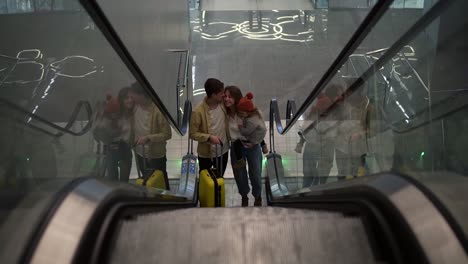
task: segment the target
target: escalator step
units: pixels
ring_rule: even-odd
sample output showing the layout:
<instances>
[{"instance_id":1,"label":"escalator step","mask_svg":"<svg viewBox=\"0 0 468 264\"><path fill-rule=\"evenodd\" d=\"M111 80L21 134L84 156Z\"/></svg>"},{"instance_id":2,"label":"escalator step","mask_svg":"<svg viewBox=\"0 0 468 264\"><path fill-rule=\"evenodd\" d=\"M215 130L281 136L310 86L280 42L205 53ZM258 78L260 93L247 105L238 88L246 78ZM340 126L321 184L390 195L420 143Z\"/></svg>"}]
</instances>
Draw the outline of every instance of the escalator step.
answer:
<instances>
[{"instance_id":1,"label":"escalator step","mask_svg":"<svg viewBox=\"0 0 468 264\"><path fill-rule=\"evenodd\" d=\"M132 220L123 220L120 225L116 239L112 247L109 262L115 263L282 263L376 263L370 247L361 218L351 217L338 213L289 208L262 207L252 208L192 208L141 215Z\"/></svg>"}]
</instances>

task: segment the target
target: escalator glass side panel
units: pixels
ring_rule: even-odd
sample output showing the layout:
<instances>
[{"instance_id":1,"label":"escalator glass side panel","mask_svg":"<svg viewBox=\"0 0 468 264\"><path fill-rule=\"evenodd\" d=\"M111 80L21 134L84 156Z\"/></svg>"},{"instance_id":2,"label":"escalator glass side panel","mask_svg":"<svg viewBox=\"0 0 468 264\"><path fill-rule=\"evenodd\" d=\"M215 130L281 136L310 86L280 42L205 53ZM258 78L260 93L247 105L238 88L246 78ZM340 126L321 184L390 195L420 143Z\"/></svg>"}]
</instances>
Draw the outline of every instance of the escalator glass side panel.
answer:
<instances>
[{"instance_id":1,"label":"escalator glass side panel","mask_svg":"<svg viewBox=\"0 0 468 264\"><path fill-rule=\"evenodd\" d=\"M174 121L182 116L183 100L178 101L188 95L187 85L188 79L188 64L190 60L189 48L190 43L188 6L187 1L143 1L136 3L123 0L112 1L106 0L97 0L97 4L120 40L156 94L162 102Z\"/></svg>"},{"instance_id":2,"label":"escalator glass side panel","mask_svg":"<svg viewBox=\"0 0 468 264\"><path fill-rule=\"evenodd\" d=\"M2 197L0 227L2 245L10 244L17 245L17 251L23 250L10 233L21 229L27 238L35 232L33 223L47 207L46 201L57 193L61 185L47 185L52 181L57 180L66 182L84 176L96 177L110 181L123 183L134 182L138 175L135 160L140 159L144 152L148 160L144 172L157 169L167 172L173 186L168 185L175 193L180 172L180 157L186 153L186 141L176 135L167 120L149 99L148 95L138 85L135 78L78 1L72 0L74 6L81 6L76 10L65 12L59 11L23 13L0 15L0 24L15 26L2 27L0 34L3 41L0 50L0 127L0 196ZM30 191L38 191L42 194L34 202L27 198ZM8 247L1 247L0 263L7 254ZM29 215L19 222L18 215ZM137 142L136 155L131 148ZM180 90L183 97L185 101L187 92ZM177 70L169 71L174 74L177 79Z\"/></svg>"},{"instance_id":3,"label":"escalator glass side panel","mask_svg":"<svg viewBox=\"0 0 468 264\"><path fill-rule=\"evenodd\" d=\"M291 192L311 185L312 191L315 186L343 180L352 179L387 171L393 171L409 176L422 184L429 196L442 203L441 210L448 208L447 219L454 219L454 227L467 234L468 228L466 198L468 156L465 150L468 144L467 133L467 121L466 56L468 52L464 30L468 21L460 11L468 8L466 1L451 1L447 2L434 2L434 8L426 10L421 20L410 23L406 29L410 34L405 33L402 39L391 38L388 44L374 47L376 51L352 55L283 140L278 134L276 151L282 155L287 182L292 182ZM371 31L366 41L372 42Z\"/></svg>"}]
</instances>

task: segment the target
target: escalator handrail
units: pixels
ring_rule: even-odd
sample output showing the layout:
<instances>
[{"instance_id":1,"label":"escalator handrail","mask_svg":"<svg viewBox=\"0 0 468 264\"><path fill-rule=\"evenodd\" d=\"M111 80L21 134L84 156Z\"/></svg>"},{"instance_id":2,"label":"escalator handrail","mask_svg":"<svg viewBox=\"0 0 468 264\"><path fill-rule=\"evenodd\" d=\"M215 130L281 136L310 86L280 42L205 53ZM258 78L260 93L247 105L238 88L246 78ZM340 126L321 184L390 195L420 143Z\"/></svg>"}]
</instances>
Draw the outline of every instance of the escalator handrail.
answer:
<instances>
[{"instance_id":1,"label":"escalator handrail","mask_svg":"<svg viewBox=\"0 0 468 264\"><path fill-rule=\"evenodd\" d=\"M375 175L358 178L351 181L340 181L302 189L299 192L280 197L274 197L267 191L268 205L273 206L287 207L312 208L321 204L332 203L360 202L365 201L369 202L382 212L386 212L388 219L400 218L401 222L409 228L411 235L417 242L419 249L429 263L443 263L442 259L451 260L446 263L455 263L461 260L465 260L468 249L468 242L462 228L455 217L439 198L427 187L411 177L393 173L381 173ZM411 208L425 208L425 213L431 214L430 219L426 224L433 225L433 227L421 226L420 212ZM451 247L443 247L433 246L433 237L444 237ZM404 226L400 226L396 229L403 230ZM409 200L405 197L413 197Z\"/></svg>"},{"instance_id":2,"label":"escalator handrail","mask_svg":"<svg viewBox=\"0 0 468 264\"><path fill-rule=\"evenodd\" d=\"M406 44L411 42L417 35L442 13L445 9L449 7L452 2L450 1L439 1L433 5L433 7L424 14L413 26L390 47L386 51L377 61L349 86L349 88L340 96L344 101L356 91L366 82L402 49ZM337 108L341 100L335 100L326 110L319 115L319 119L327 116ZM316 126L318 120L314 120L304 131L304 132L308 131Z\"/></svg>"},{"instance_id":3,"label":"escalator handrail","mask_svg":"<svg viewBox=\"0 0 468 264\"><path fill-rule=\"evenodd\" d=\"M100 6L96 0L80 0L81 5L82 5L95 24L100 30L117 54L136 80L147 93L152 101L159 109L166 119L179 135L184 135L176 120L172 116L162 100L157 94L141 69L119 36ZM178 105L176 109L180 109ZM188 70L188 67L184 68Z\"/></svg>"},{"instance_id":4,"label":"escalator handrail","mask_svg":"<svg viewBox=\"0 0 468 264\"><path fill-rule=\"evenodd\" d=\"M411 69L414 74L417 78L418 80L428 93L430 93L429 89L422 79L422 78L418 72L414 67L409 61L405 54L404 53L400 53L404 60Z\"/></svg>"},{"instance_id":5,"label":"escalator handrail","mask_svg":"<svg viewBox=\"0 0 468 264\"><path fill-rule=\"evenodd\" d=\"M83 135L88 132L91 128L93 123L92 116L92 111L90 103L87 101L79 101L75 107L69 119L69 120L64 128L65 130L72 131L69 129L73 126L77 119L79 114L82 107L85 107L87 115L88 121L86 125L80 132L76 133L77 136ZM58 133L57 136L59 136L63 135L63 133Z\"/></svg>"},{"instance_id":6,"label":"escalator handrail","mask_svg":"<svg viewBox=\"0 0 468 264\"><path fill-rule=\"evenodd\" d=\"M386 123L394 133L403 134L417 129L425 126L433 122L443 118L451 115L468 107L468 103L463 105L449 111L436 117L432 117L428 120L416 125L411 126L405 129L399 129L398 126L399 123L403 123L403 121L396 122L397 125L392 124L387 116L385 111L382 106L379 106L379 110L380 110ZM455 94L442 101L441 101L436 104L430 106L433 109L443 106L445 106L447 101L453 100L453 98L457 98L458 94L466 91L460 91ZM425 113L425 109L421 111L416 113L413 117L419 116Z\"/></svg>"},{"instance_id":7,"label":"escalator handrail","mask_svg":"<svg viewBox=\"0 0 468 264\"><path fill-rule=\"evenodd\" d=\"M91 128L93 123L92 116L92 111L90 103L87 101L79 101L75 107L65 127L59 126L35 114L30 112L15 104L7 100L0 98L0 103L4 104L16 111L21 113L30 118L56 130L61 131L57 133L53 133L46 130L42 128L29 123L27 123L27 126L54 137L60 137L64 135L64 133L70 134L74 136L80 136L86 134ZM79 131L75 132L69 129L75 124L77 118L79 113L83 107L86 111L88 121L85 127Z\"/></svg>"},{"instance_id":8,"label":"escalator handrail","mask_svg":"<svg viewBox=\"0 0 468 264\"><path fill-rule=\"evenodd\" d=\"M271 99L270 103L269 118L269 136L271 149L270 153L271 152L275 153L274 128L276 124L276 129L278 133L283 134L284 129L283 125L281 121L278 103L276 99ZM296 108L295 101L293 100L288 100L287 102L286 113L286 127L291 121L292 123L292 118L296 112Z\"/></svg>"},{"instance_id":9,"label":"escalator handrail","mask_svg":"<svg viewBox=\"0 0 468 264\"><path fill-rule=\"evenodd\" d=\"M293 127L295 123L308 108L320 93L330 82L342 66L357 49L362 42L367 36L392 4L393 0L380 0L373 7L342 50L308 96L304 102L293 116L285 127L281 129L277 126L278 131L282 136L290 130Z\"/></svg>"},{"instance_id":10,"label":"escalator handrail","mask_svg":"<svg viewBox=\"0 0 468 264\"><path fill-rule=\"evenodd\" d=\"M180 129L181 132L184 136L188 131L189 126L192 110L192 105L190 100L188 99L187 99L184 104L184 108L181 126Z\"/></svg>"}]
</instances>

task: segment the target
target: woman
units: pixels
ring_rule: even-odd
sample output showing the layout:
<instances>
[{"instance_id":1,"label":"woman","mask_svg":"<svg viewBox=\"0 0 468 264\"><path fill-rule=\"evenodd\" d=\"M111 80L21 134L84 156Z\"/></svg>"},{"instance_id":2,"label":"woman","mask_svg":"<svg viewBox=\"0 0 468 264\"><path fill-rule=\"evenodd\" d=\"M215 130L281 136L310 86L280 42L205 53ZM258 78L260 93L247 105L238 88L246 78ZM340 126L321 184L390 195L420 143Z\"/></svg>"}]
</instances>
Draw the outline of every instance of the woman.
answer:
<instances>
[{"instance_id":1,"label":"woman","mask_svg":"<svg viewBox=\"0 0 468 264\"><path fill-rule=\"evenodd\" d=\"M242 151L243 157L236 157L235 151L230 150L231 158L231 165L233 165L233 172L239 192L242 197L242 206L244 207L248 206L248 194L250 190L248 180L250 177L250 182L252 186L252 194L255 199L254 206L262 206L262 200L261 196L262 190L261 184L262 162L262 152L260 144L244 144L241 149ZM227 111L228 116L229 130L231 141L233 142L237 140L245 140L240 132L239 125L242 121L237 112L237 105L243 97L239 88L235 86L227 86L225 89L224 103ZM239 167L234 165L235 162L243 158L247 161L249 170L247 175L247 170L245 166Z\"/></svg>"},{"instance_id":2,"label":"woman","mask_svg":"<svg viewBox=\"0 0 468 264\"><path fill-rule=\"evenodd\" d=\"M94 132L96 137L106 144L107 148L106 162L107 178L117 181L128 182L132 163L132 154L130 145L130 141L133 121L133 113L134 103L131 97L129 97L129 88L124 88L119 91L118 99L108 96L104 110L104 114Z\"/></svg>"}]
</instances>

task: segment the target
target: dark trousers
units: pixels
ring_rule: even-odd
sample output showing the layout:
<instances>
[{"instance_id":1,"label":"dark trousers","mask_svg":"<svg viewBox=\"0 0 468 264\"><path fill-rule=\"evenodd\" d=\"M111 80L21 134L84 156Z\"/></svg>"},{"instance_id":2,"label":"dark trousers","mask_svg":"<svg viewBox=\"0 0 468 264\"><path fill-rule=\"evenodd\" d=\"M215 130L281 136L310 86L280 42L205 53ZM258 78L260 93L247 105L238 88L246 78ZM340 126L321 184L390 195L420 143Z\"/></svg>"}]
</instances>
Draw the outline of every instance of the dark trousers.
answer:
<instances>
[{"instance_id":1,"label":"dark trousers","mask_svg":"<svg viewBox=\"0 0 468 264\"><path fill-rule=\"evenodd\" d=\"M223 177L227 166L228 158L228 152L226 152L226 153L222 155L222 163L221 161L221 157L213 158L214 159L198 157L199 165L199 170L200 172L205 169L210 169L208 168L216 167L216 164L220 164L222 165L221 170L222 168L222 175Z\"/></svg>"},{"instance_id":2,"label":"dark trousers","mask_svg":"<svg viewBox=\"0 0 468 264\"><path fill-rule=\"evenodd\" d=\"M237 161L243 159L243 145L241 141L242 140L237 140L233 142L231 146L232 151L234 151L235 157L238 159L234 161Z\"/></svg>"},{"instance_id":3,"label":"dark trousers","mask_svg":"<svg viewBox=\"0 0 468 264\"><path fill-rule=\"evenodd\" d=\"M166 186L167 190L170 190L170 188L167 171L166 166L167 160L166 156L159 158L145 159L139 155L136 155L136 162L138 163L138 167L140 171L141 175L143 175L143 177L146 177L150 175L156 170L160 170L163 172Z\"/></svg>"},{"instance_id":4,"label":"dark trousers","mask_svg":"<svg viewBox=\"0 0 468 264\"><path fill-rule=\"evenodd\" d=\"M107 160L106 164L107 172L107 178L114 181L128 182L132 164L132 154L130 146L124 141L115 142L111 143L107 146L107 154L106 158Z\"/></svg>"}]
</instances>

